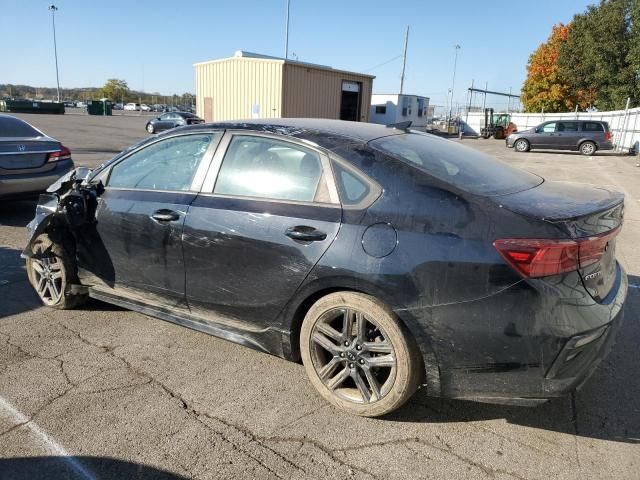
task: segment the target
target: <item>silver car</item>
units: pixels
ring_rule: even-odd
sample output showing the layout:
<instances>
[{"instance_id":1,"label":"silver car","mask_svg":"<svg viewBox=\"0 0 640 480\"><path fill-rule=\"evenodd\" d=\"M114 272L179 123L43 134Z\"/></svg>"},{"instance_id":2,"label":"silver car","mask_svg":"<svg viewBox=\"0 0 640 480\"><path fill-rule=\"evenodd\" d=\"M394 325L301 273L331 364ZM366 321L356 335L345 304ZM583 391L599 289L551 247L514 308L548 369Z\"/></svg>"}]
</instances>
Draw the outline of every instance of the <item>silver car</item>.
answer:
<instances>
[{"instance_id":1,"label":"silver car","mask_svg":"<svg viewBox=\"0 0 640 480\"><path fill-rule=\"evenodd\" d=\"M520 152L524 152L534 149L551 149L579 151L584 155L592 155L598 150L613 150L612 136L607 122L590 120L558 120L543 123L534 128L509 135L506 139L506 146Z\"/></svg>"},{"instance_id":2,"label":"silver car","mask_svg":"<svg viewBox=\"0 0 640 480\"><path fill-rule=\"evenodd\" d=\"M74 168L70 150L57 140L47 136L36 128L21 119L5 114L0 114L0 198L31 196L44 191L59 178Z\"/></svg>"}]
</instances>

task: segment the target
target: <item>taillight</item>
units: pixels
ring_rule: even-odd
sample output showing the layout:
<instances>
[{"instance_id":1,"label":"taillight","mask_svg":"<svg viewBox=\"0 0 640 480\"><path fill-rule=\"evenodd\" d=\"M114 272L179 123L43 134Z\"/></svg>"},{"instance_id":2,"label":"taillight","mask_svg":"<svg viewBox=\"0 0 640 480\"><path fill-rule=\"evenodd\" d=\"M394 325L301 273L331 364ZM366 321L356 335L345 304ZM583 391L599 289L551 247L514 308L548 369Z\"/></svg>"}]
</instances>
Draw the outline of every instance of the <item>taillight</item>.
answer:
<instances>
[{"instance_id":1,"label":"taillight","mask_svg":"<svg viewBox=\"0 0 640 480\"><path fill-rule=\"evenodd\" d=\"M66 147L62 145L61 144L60 150L55 152L49 153L47 157L47 162L53 162L62 160L66 160L71 158L71 151Z\"/></svg>"},{"instance_id":2,"label":"taillight","mask_svg":"<svg viewBox=\"0 0 640 480\"><path fill-rule=\"evenodd\" d=\"M606 131L605 134L605 140L610 141L612 139L612 135L610 131Z\"/></svg>"},{"instance_id":3,"label":"taillight","mask_svg":"<svg viewBox=\"0 0 640 480\"><path fill-rule=\"evenodd\" d=\"M620 227L600 235L572 240L540 239L501 239L494 241L493 245L507 262L525 277L529 278L549 276L578 270L599 261L602 257L609 242L619 233Z\"/></svg>"}]
</instances>

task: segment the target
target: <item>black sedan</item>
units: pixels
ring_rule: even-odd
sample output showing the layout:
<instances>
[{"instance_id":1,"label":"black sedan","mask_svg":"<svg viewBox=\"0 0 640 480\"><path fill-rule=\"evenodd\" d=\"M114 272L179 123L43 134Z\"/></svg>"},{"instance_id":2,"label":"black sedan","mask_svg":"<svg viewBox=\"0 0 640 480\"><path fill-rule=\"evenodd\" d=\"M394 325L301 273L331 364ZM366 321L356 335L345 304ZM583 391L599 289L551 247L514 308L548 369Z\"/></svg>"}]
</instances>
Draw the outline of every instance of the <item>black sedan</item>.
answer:
<instances>
[{"instance_id":1,"label":"black sedan","mask_svg":"<svg viewBox=\"0 0 640 480\"><path fill-rule=\"evenodd\" d=\"M295 361L302 360L312 384L326 400L346 411L365 416L380 416L401 406L423 384L428 395L531 405L571 391L583 383L608 350L619 327L627 291L627 278L614 253L623 218L623 195L606 189L547 181L448 140L404 129L329 120L286 119L183 127L143 141L91 172L79 169L60 181L41 202L29 227L32 236L24 251L30 281L46 306L72 309L90 296Z\"/></svg>"},{"instance_id":2,"label":"black sedan","mask_svg":"<svg viewBox=\"0 0 640 480\"><path fill-rule=\"evenodd\" d=\"M4 114L0 114L0 198L32 196L44 191L48 186L73 169L74 165L71 156L70 150L55 139L48 136L36 128L19 118Z\"/></svg>"},{"instance_id":3,"label":"black sedan","mask_svg":"<svg viewBox=\"0 0 640 480\"><path fill-rule=\"evenodd\" d=\"M152 134L167 130L181 126L199 124L204 122L204 120L194 114L186 112L169 112L164 114L147 122L146 129L148 133Z\"/></svg>"}]
</instances>

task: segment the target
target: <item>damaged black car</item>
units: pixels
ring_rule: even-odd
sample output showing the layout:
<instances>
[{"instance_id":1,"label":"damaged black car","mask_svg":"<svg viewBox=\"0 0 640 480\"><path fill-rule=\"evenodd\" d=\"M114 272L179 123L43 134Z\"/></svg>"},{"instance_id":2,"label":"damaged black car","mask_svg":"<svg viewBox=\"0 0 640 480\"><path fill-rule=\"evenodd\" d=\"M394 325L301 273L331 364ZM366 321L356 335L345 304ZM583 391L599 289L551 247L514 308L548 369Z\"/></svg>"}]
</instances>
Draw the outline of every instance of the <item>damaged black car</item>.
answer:
<instances>
[{"instance_id":1,"label":"damaged black car","mask_svg":"<svg viewBox=\"0 0 640 480\"><path fill-rule=\"evenodd\" d=\"M93 171L78 169L56 182L40 200L24 253L29 279L45 306L74 309L90 297L195 329L293 361L302 361L313 386L330 403L355 415L380 416L399 408L422 385L428 395L502 403L533 405L578 389L609 350L622 321L628 278L615 257L616 238L623 223L624 195L602 188L547 181L451 141L404 128L328 120L280 119L220 124L204 124L178 128L135 145Z\"/></svg>"}]
</instances>

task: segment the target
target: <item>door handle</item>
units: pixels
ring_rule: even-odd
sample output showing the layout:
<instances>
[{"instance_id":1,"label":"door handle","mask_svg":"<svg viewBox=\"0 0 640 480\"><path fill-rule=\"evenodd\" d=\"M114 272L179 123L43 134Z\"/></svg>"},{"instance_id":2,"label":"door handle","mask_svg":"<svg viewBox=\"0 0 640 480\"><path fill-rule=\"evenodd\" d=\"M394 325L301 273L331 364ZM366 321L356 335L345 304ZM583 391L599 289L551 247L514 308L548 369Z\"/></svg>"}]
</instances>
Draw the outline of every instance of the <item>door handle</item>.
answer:
<instances>
[{"instance_id":1,"label":"door handle","mask_svg":"<svg viewBox=\"0 0 640 480\"><path fill-rule=\"evenodd\" d=\"M313 227L307 226L296 226L288 228L285 232L285 235L295 240L304 241L321 241L326 239L327 235L325 232L320 231Z\"/></svg>"},{"instance_id":2,"label":"door handle","mask_svg":"<svg viewBox=\"0 0 640 480\"><path fill-rule=\"evenodd\" d=\"M151 216L152 219L161 222L169 222L178 220L180 217L179 213L172 210L166 209L155 210Z\"/></svg>"}]
</instances>

